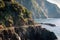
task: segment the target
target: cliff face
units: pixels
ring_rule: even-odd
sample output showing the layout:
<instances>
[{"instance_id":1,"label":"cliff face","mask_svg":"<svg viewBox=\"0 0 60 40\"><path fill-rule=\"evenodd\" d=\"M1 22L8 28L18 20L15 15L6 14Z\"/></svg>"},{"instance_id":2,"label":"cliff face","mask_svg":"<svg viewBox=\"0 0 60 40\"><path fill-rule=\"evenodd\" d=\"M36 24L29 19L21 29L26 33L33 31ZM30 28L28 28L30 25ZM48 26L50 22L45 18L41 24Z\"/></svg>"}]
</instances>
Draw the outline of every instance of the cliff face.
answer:
<instances>
[{"instance_id":1,"label":"cliff face","mask_svg":"<svg viewBox=\"0 0 60 40\"><path fill-rule=\"evenodd\" d=\"M16 0L20 2L18 3L20 3L26 7L27 9L32 11L33 15L33 17L37 19L38 18L60 18L60 10L57 6L56 4L53 4L49 2L46 0L26 0L28 1L24 0ZM57 17L57 15L58 15L58 16Z\"/></svg>"},{"instance_id":2,"label":"cliff face","mask_svg":"<svg viewBox=\"0 0 60 40\"><path fill-rule=\"evenodd\" d=\"M32 16L32 17L37 19L40 18L47 18L45 16L39 7L37 5L39 4L35 1L37 0L26 0L28 1L24 0L15 0L17 1L24 6L33 13Z\"/></svg>"},{"instance_id":3,"label":"cliff face","mask_svg":"<svg viewBox=\"0 0 60 40\"><path fill-rule=\"evenodd\" d=\"M37 0L38 3L45 12L46 13L48 13L46 15L50 18L60 18L60 11L59 13L60 9L56 4L53 4L49 2L46 0L39 0L41 1ZM39 4L39 2L40 2L40 3ZM58 15L58 16L57 17L57 15Z\"/></svg>"},{"instance_id":4,"label":"cliff face","mask_svg":"<svg viewBox=\"0 0 60 40\"><path fill-rule=\"evenodd\" d=\"M0 3L0 40L53 40L57 39L56 35L54 33L42 28L40 27L42 26L34 26L34 24L32 27L32 23L33 24L35 23L33 22L31 16L31 12L30 12L24 7L18 3L14 0L1 0ZM26 27L23 25L28 25ZM23 28L23 26L24 26L24 27Z\"/></svg>"}]
</instances>

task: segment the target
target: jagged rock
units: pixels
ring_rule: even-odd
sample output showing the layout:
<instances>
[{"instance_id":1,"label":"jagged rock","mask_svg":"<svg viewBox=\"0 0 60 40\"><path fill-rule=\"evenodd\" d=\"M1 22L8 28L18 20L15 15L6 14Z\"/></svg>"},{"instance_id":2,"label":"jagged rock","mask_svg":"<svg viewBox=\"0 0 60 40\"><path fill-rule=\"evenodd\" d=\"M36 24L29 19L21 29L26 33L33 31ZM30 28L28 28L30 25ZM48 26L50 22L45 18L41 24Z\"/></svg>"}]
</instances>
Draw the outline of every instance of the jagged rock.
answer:
<instances>
[{"instance_id":1,"label":"jagged rock","mask_svg":"<svg viewBox=\"0 0 60 40\"><path fill-rule=\"evenodd\" d=\"M13 28L8 29L0 30L0 39L5 40L56 40L57 39L56 35L52 32L51 32L48 30L44 28L41 28L41 26L29 26L26 28L22 27L18 27L11 29Z\"/></svg>"},{"instance_id":2,"label":"jagged rock","mask_svg":"<svg viewBox=\"0 0 60 40\"><path fill-rule=\"evenodd\" d=\"M1 40L21 40L21 39L17 33L14 33L10 30L3 30L1 31L0 32L0 36Z\"/></svg>"},{"instance_id":3,"label":"jagged rock","mask_svg":"<svg viewBox=\"0 0 60 40\"><path fill-rule=\"evenodd\" d=\"M26 28L26 31L23 28L15 28L16 33L19 34L21 38L21 40L56 40L57 38L56 35L53 32L48 31L47 29L44 28L41 28L41 26L36 26L37 27L29 26L28 28ZM22 29L20 30L20 29ZM21 31L22 30L22 31Z\"/></svg>"}]
</instances>

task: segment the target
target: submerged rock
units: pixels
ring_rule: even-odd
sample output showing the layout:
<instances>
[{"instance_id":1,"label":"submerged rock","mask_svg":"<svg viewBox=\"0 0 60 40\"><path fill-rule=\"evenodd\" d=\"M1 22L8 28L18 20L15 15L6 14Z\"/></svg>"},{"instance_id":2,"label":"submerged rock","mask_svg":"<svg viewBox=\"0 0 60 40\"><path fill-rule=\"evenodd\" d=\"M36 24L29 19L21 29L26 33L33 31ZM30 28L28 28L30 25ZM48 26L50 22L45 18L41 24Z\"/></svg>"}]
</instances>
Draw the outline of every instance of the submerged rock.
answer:
<instances>
[{"instance_id":1,"label":"submerged rock","mask_svg":"<svg viewBox=\"0 0 60 40\"><path fill-rule=\"evenodd\" d=\"M39 23L41 24L48 25L53 27L57 26L55 24L47 23Z\"/></svg>"}]
</instances>

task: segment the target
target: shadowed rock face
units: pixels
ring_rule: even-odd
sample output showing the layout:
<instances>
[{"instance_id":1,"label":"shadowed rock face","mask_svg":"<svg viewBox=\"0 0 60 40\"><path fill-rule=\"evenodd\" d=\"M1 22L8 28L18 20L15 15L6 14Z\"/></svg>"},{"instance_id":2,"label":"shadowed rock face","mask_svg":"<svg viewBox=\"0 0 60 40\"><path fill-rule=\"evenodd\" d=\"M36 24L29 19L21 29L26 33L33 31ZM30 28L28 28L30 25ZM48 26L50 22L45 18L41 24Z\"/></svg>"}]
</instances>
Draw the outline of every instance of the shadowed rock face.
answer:
<instances>
[{"instance_id":1,"label":"shadowed rock face","mask_svg":"<svg viewBox=\"0 0 60 40\"><path fill-rule=\"evenodd\" d=\"M49 31L44 28L41 28L41 26L38 26L34 27L30 26L26 28L17 28L5 30L0 30L0 40L53 40L57 39L56 35L52 32Z\"/></svg>"},{"instance_id":2,"label":"shadowed rock face","mask_svg":"<svg viewBox=\"0 0 60 40\"><path fill-rule=\"evenodd\" d=\"M13 32L10 30L3 30L1 31L0 32L0 40L20 40L19 37L19 35L18 34Z\"/></svg>"},{"instance_id":3,"label":"shadowed rock face","mask_svg":"<svg viewBox=\"0 0 60 40\"><path fill-rule=\"evenodd\" d=\"M57 39L56 35L52 32L49 31L44 28L41 28L41 26L38 26L34 27L30 26L24 30L23 28L15 28L16 33L21 37L21 40L53 40ZM21 29L21 30L20 31L20 29ZM26 30L26 31L25 32L25 30Z\"/></svg>"}]
</instances>

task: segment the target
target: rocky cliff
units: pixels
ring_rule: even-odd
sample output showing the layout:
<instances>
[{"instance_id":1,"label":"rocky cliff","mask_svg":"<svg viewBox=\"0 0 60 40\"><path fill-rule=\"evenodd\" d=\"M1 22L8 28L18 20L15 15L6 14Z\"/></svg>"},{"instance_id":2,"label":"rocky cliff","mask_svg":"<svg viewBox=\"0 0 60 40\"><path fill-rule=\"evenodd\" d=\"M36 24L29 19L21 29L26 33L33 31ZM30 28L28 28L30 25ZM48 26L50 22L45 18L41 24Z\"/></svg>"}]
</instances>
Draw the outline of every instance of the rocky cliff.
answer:
<instances>
[{"instance_id":1,"label":"rocky cliff","mask_svg":"<svg viewBox=\"0 0 60 40\"><path fill-rule=\"evenodd\" d=\"M34 23L34 22L31 15L31 12L29 11L24 7L20 4L14 0L0 0L0 40L53 40L57 39L56 35L54 33L42 28L40 27L42 26L37 26L39 25L35 26Z\"/></svg>"},{"instance_id":2,"label":"rocky cliff","mask_svg":"<svg viewBox=\"0 0 60 40\"><path fill-rule=\"evenodd\" d=\"M16 28L10 27L11 28L6 28L3 30L0 29L0 40L57 40L57 39L56 35L52 32L49 31L44 28L41 28L41 26L28 26L27 28L21 27L23 28L19 27L19 28L14 27Z\"/></svg>"},{"instance_id":3,"label":"rocky cliff","mask_svg":"<svg viewBox=\"0 0 60 40\"><path fill-rule=\"evenodd\" d=\"M53 4L49 2L46 0L26 0L28 1L24 0L15 0L17 1L27 8L27 9L32 11L33 15L33 17L37 19L42 18L60 18L60 8L57 8L59 7L55 4ZM57 17L57 15L58 15L58 16Z\"/></svg>"}]
</instances>

